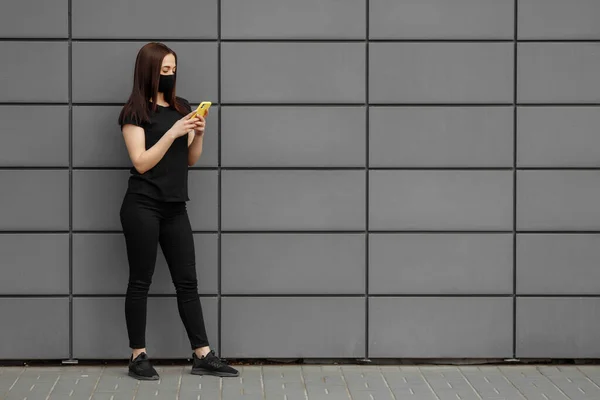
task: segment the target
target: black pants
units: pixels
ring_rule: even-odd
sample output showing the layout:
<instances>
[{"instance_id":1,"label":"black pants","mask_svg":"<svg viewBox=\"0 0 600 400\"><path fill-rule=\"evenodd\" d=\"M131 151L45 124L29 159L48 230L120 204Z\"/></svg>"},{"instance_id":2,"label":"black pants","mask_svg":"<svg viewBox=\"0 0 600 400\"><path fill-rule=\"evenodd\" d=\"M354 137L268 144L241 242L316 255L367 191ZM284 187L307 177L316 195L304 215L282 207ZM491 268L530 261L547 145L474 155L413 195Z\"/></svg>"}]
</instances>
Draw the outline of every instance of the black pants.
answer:
<instances>
[{"instance_id":1,"label":"black pants","mask_svg":"<svg viewBox=\"0 0 600 400\"><path fill-rule=\"evenodd\" d=\"M125 304L125 315L130 347L134 349L146 348L145 342L147 299L155 267L158 243L160 244L169 268L176 290L179 313L193 349L208 346L208 343L198 289L195 265L195 253L193 237L185 202L170 203L157 201L147 196L127 193L121 207L120 216L125 238L130 271Z\"/></svg>"}]
</instances>

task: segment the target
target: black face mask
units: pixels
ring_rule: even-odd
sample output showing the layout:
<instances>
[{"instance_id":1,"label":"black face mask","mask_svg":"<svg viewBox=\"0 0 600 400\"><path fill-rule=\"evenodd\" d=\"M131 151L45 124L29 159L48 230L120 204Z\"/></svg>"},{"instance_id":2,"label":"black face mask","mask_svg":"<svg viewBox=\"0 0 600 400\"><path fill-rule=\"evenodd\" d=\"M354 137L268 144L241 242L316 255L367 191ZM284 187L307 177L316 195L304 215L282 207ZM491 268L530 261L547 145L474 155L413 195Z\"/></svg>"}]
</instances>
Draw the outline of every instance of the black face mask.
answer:
<instances>
[{"instance_id":1,"label":"black face mask","mask_svg":"<svg viewBox=\"0 0 600 400\"><path fill-rule=\"evenodd\" d=\"M175 84L175 76L174 74L170 75L162 75L161 73L159 80L159 84L158 91L162 93L165 93L172 90L174 88Z\"/></svg>"}]
</instances>

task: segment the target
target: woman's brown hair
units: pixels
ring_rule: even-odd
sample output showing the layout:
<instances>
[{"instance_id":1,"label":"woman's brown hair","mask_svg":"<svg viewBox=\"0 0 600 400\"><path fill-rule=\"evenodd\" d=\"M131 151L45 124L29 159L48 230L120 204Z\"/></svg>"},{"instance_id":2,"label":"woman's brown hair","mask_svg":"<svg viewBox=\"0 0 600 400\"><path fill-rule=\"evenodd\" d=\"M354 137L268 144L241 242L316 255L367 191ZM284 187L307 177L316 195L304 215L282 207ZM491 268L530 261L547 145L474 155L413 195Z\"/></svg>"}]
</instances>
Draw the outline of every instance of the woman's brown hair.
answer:
<instances>
[{"instance_id":1,"label":"woman's brown hair","mask_svg":"<svg viewBox=\"0 0 600 400\"><path fill-rule=\"evenodd\" d=\"M122 125L125 120L131 120L139 124L150 121L150 111L156 112L157 106L157 101L159 82L163 58L171 53L174 57L177 64L177 56L175 52L164 44L155 42L151 42L143 46L139 51L135 62L133 88L128 100L121 111L118 121ZM164 93L165 101L169 103L170 108L174 109L182 115L186 115L189 111L182 100L176 97L175 85L172 90ZM175 73L175 84L177 77L177 73ZM152 102L148 102L151 98Z\"/></svg>"}]
</instances>

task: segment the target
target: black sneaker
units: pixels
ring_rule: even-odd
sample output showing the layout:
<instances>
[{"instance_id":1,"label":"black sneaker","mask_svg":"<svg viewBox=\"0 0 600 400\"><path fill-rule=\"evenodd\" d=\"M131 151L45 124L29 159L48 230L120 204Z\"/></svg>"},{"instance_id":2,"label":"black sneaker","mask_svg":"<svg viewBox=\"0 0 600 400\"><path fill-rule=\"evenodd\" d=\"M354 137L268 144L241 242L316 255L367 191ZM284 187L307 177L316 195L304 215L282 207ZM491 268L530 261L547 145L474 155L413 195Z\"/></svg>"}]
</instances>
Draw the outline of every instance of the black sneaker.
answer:
<instances>
[{"instance_id":1,"label":"black sneaker","mask_svg":"<svg viewBox=\"0 0 600 400\"><path fill-rule=\"evenodd\" d=\"M134 359L130 358L129 365L129 376L141 380L158 380L159 376L156 370L152 366L148 357L146 353L142 353Z\"/></svg>"},{"instance_id":2,"label":"black sneaker","mask_svg":"<svg viewBox=\"0 0 600 400\"><path fill-rule=\"evenodd\" d=\"M205 357L199 358L193 352L193 363L191 371L191 374L198 375L212 375L222 377L235 377L239 376L239 372L235 369L231 367L214 354L214 350L211 350Z\"/></svg>"}]
</instances>

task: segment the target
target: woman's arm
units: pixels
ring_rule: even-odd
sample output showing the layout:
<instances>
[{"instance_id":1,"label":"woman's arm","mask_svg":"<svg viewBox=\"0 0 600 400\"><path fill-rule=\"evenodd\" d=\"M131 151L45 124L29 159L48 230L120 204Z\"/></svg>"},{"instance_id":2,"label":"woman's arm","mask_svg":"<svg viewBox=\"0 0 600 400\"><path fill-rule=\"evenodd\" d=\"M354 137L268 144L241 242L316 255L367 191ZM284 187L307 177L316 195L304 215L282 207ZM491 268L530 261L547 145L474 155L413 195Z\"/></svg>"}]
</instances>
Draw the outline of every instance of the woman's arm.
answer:
<instances>
[{"instance_id":1,"label":"woman's arm","mask_svg":"<svg viewBox=\"0 0 600 400\"><path fill-rule=\"evenodd\" d=\"M122 130L129 156L136 170L141 174L143 174L154 167L164 156L172 144L175 139L174 135L167 133L153 146L147 150L145 148L145 133L143 128L135 125L128 124L123 126Z\"/></svg>"},{"instance_id":2,"label":"woman's arm","mask_svg":"<svg viewBox=\"0 0 600 400\"><path fill-rule=\"evenodd\" d=\"M191 131L188 136L188 166L193 166L199 159L201 155L203 148L203 141L206 121L205 119L208 115L208 110L204 117L197 116L198 120L195 125L194 130Z\"/></svg>"},{"instance_id":3,"label":"woman's arm","mask_svg":"<svg viewBox=\"0 0 600 400\"><path fill-rule=\"evenodd\" d=\"M185 135L196 126L197 118L188 119L191 113L179 120L162 136L160 140L149 149L145 149L145 133L143 128L132 124L127 124L123 126L122 130L129 155L133 165L140 174L143 174L154 167L164 156L173 143L175 139Z\"/></svg>"},{"instance_id":4,"label":"woman's arm","mask_svg":"<svg viewBox=\"0 0 600 400\"><path fill-rule=\"evenodd\" d=\"M203 147L203 142L204 134L198 134L194 131L189 133L188 140L188 165L193 166L199 159L202 153Z\"/></svg>"}]
</instances>

